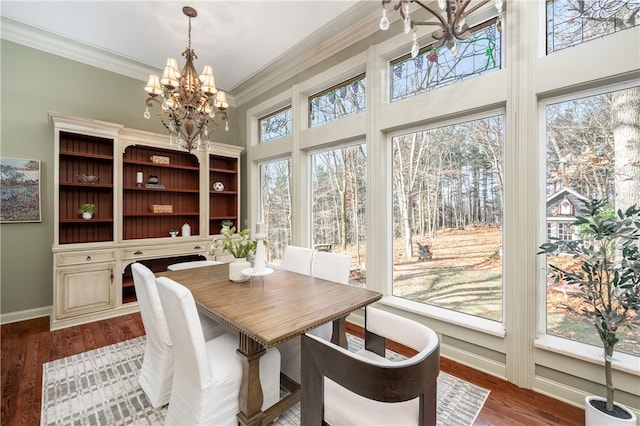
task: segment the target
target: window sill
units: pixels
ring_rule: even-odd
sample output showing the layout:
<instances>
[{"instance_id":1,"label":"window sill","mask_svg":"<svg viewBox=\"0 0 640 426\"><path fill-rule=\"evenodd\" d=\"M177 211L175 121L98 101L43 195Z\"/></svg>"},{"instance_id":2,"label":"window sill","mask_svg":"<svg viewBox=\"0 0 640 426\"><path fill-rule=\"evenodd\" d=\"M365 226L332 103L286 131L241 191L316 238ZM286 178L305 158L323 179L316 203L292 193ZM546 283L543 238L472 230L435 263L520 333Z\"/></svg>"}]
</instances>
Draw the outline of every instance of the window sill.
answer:
<instances>
[{"instance_id":1,"label":"window sill","mask_svg":"<svg viewBox=\"0 0 640 426\"><path fill-rule=\"evenodd\" d=\"M380 304L404 310L451 324L501 338L505 338L505 331L503 323L454 311L393 296L385 296L379 302Z\"/></svg>"},{"instance_id":2,"label":"window sill","mask_svg":"<svg viewBox=\"0 0 640 426\"><path fill-rule=\"evenodd\" d=\"M604 362L603 355L603 351L601 347L578 342L565 338L545 334L536 339L534 343L535 347L542 350L548 351L601 366ZM622 372L638 376L640 376L640 357L615 351L612 364L613 369Z\"/></svg>"}]
</instances>

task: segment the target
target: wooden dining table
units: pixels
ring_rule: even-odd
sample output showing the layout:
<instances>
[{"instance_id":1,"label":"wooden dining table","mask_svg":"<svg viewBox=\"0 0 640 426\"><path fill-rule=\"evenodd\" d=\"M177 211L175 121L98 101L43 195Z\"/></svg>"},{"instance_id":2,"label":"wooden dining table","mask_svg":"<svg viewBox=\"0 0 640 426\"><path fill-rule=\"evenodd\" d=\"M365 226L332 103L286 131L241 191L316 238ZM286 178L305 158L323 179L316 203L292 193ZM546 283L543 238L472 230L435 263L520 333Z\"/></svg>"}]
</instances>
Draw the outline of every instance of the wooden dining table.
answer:
<instances>
[{"instance_id":1,"label":"wooden dining table","mask_svg":"<svg viewBox=\"0 0 640 426\"><path fill-rule=\"evenodd\" d=\"M326 323L333 322L332 342L347 348L346 329L346 317L351 313L380 299L382 294L374 291L333 282L276 268L272 274L252 278L247 282L238 283L228 280L228 264L223 264L175 271L160 272L155 275L170 278L182 284L192 292L198 308L204 314L238 332L239 338L238 352L241 356L243 372L239 398L240 411L238 415L239 424L255 426L269 424L300 400L300 385L281 374L281 382L289 391L288 395L263 412L261 408L263 399L259 373L259 360L266 350Z\"/></svg>"}]
</instances>

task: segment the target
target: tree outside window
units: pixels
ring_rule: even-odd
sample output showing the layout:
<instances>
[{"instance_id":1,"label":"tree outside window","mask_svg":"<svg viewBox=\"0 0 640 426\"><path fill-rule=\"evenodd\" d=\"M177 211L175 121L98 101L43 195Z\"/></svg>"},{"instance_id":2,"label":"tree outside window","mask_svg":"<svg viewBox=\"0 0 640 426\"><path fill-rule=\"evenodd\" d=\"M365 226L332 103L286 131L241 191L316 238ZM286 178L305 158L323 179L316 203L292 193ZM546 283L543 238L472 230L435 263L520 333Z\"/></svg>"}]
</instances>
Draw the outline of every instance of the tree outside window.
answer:
<instances>
[{"instance_id":1,"label":"tree outside window","mask_svg":"<svg viewBox=\"0 0 640 426\"><path fill-rule=\"evenodd\" d=\"M497 321L502 321L502 238L503 202L503 150L504 116L499 115L392 137L393 198L393 295L411 300Z\"/></svg>"},{"instance_id":2,"label":"tree outside window","mask_svg":"<svg viewBox=\"0 0 640 426\"><path fill-rule=\"evenodd\" d=\"M608 201L611 207L609 215L620 209L625 210L633 204L640 204L640 86L591 96L578 97L560 102L546 104L546 189L547 195L569 190L585 199L600 199ZM584 323L579 315L569 312L565 307L570 306L579 311L581 301L576 295L577 289L554 283L552 278L546 277L546 333L600 346L599 340L589 324ZM621 351L640 355L640 331L636 329L619 332L620 340L616 348ZM575 261L559 252L557 256L549 256L546 262L570 269ZM559 233L564 240L582 238L579 227L571 232ZM573 208L579 213L584 204L576 203ZM547 217L547 223L554 219Z\"/></svg>"},{"instance_id":3,"label":"tree outside window","mask_svg":"<svg viewBox=\"0 0 640 426\"><path fill-rule=\"evenodd\" d=\"M280 266L285 247L291 243L291 159L286 159L260 164L260 194L262 219L266 225L268 246L266 252L266 260L268 264Z\"/></svg>"},{"instance_id":4,"label":"tree outside window","mask_svg":"<svg viewBox=\"0 0 640 426\"><path fill-rule=\"evenodd\" d=\"M359 144L348 147L333 149L316 153L311 156L312 168L312 216L313 220L312 233L313 245L315 249L347 254L352 257L350 284L364 287L366 266L366 223L365 219L366 209L366 144Z\"/></svg>"}]
</instances>

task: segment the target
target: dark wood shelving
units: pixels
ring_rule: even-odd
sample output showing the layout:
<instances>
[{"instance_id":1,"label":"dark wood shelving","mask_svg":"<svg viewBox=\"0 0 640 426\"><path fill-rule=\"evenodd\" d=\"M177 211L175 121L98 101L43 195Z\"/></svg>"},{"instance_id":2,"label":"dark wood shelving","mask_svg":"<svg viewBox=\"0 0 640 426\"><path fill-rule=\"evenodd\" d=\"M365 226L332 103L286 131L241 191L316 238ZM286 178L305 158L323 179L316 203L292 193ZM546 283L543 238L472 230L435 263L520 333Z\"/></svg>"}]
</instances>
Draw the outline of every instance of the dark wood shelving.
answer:
<instances>
[{"instance_id":1,"label":"dark wood shelving","mask_svg":"<svg viewBox=\"0 0 640 426\"><path fill-rule=\"evenodd\" d=\"M123 164L128 164L144 166L150 166L162 168L176 169L191 170L199 171L199 166L182 165L176 164L167 164L155 163L148 161L143 161L123 160Z\"/></svg>"},{"instance_id":2,"label":"dark wood shelving","mask_svg":"<svg viewBox=\"0 0 640 426\"><path fill-rule=\"evenodd\" d=\"M123 240L168 237L170 228L180 228L185 222L190 224L193 236L199 234L199 217L200 207L199 198L200 186L199 161L194 155L183 152L137 145L127 147L123 155ZM153 213L152 205L172 205L173 213ZM164 188L148 188L144 185L148 182L150 174L158 177L158 183L164 185ZM154 163L151 159L155 156L168 158L168 164ZM137 173L143 173L143 186L138 186L136 181Z\"/></svg>"},{"instance_id":3,"label":"dark wood shelving","mask_svg":"<svg viewBox=\"0 0 640 426\"><path fill-rule=\"evenodd\" d=\"M77 152L67 151L63 151L61 150L59 154L62 156L76 157L89 158L94 160L98 160L113 161L113 155L104 155L89 153Z\"/></svg>"},{"instance_id":4,"label":"dark wood shelving","mask_svg":"<svg viewBox=\"0 0 640 426\"><path fill-rule=\"evenodd\" d=\"M59 138L58 176L59 184L58 201L59 243L64 244L113 241L113 230L113 168L113 139L109 139L60 131ZM96 204L97 212L91 220L83 220L76 211L84 203ZM97 183L78 182L81 176L94 176L98 179Z\"/></svg>"},{"instance_id":5,"label":"dark wood shelving","mask_svg":"<svg viewBox=\"0 0 640 426\"><path fill-rule=\"evenodd\" d=\"M220 233L223 221L230 220L236 227L238 220L238 162L237 158L209 155L209 234L214 235ZM221 191L217 191L212 188L215 182L221 182L225 188Z\"/></svg>"},{"instance_id":6,"label":"dark wood shelving","mask_svg":"<svg viewBox=\"0 0 640 426\"><path fill-rule=\"evenodd\" d=\"M199 189L178 189L156 188L149 188L142 186L143 187L132 186L128 186L123 188L124 190L129 191L147 191L170 192L177 192L182 193L187 192L199 193Z\"/></svg>"}]
</instances>

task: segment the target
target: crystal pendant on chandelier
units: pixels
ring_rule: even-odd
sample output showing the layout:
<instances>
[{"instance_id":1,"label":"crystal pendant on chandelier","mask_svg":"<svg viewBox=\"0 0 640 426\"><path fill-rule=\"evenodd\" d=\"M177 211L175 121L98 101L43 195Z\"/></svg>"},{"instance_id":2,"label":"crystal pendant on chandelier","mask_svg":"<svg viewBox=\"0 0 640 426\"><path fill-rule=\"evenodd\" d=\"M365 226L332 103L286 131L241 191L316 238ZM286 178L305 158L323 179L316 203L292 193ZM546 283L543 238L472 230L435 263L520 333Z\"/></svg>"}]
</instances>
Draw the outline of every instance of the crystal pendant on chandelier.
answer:
<instances>
[{"instance_id":1,"label":"crystal pendant on chandelier","mask_svg":"<svg viewBox=\"0 0 640 426\"><path fill-rule=\"evenodd\" d=\"M150 119L149 107L153 107L154 103L160 106L159 116L162 123L169 132L169 145L173 144L174 136L178 147L186 149L190 152L194 150L200 150L203 145L210 149L208 138L211 131L220 124L215 118L223 119L228 132L228 118L226 110L229 106L224 92L216 88L212 67L208 65L204 67L202 74L198 75L193 62L197 57L191 46L191 19L197 17L197 10L185 5L183 12L189 19L188 46L182 54L186 61L182 70L178 72L178 65L176 59L168 58L161 77L154 75L150 76L145 89L149 96L146 101L145 118Z\"/></svg>"},{"instance_id":2,"label":"crystal pendant on chandelier","mask_svg":"<svg viewBox=\"0 0 640 426\"><path fill-rule=\"evenodd\" d=\"M383 9L383 14L379 24L379 28L384 31L388 29L389 29L390 23L386 13L386 9Z\"/></svg>"},{"instance_id":3,"label":"crystal pendant on chandelier","mask_svg":"<svg viewBox=\"0 0 640 426\"><path fill-rule=\"evenodd\" d=\"M414 30L413 37L413 41L411 51L411 55L412 59L415 59L419 52L419 46L417 40L417 34Z\"/></svg>"}]
</instances>

